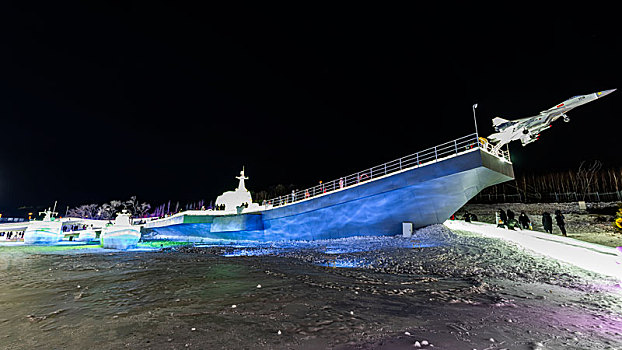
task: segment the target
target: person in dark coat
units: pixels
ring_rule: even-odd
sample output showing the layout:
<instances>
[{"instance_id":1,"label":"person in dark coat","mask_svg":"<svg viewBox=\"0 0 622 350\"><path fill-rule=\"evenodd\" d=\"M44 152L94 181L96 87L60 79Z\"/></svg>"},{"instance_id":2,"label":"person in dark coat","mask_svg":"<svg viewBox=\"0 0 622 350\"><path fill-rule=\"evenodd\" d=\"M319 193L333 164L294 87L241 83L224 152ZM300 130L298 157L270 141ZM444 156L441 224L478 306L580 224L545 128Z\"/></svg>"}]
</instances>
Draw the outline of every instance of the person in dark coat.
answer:
<instances>
[{"instance_id":1,"label":"person in dark coat","mask_svg":"<svg viewBox=\"0 0 622 350\"><path fill-rule=\"evenodd\" d=\"M508 209L507 212L507 220L511 220L515 219L515 214L512 210Z\"/></svg>"},{"instance_id":2,"label":"person in dark coat","mask_svg":"<svg viewBox=\"0 0 622 350\"><path fill-rule=\"evenodd\" d=\"M542 224L546 233L552 233L552 219L551 215L547 212L543 212L542 217Z\"/></svg>"},{"instance_id":3,"label":"person in dark coat","mask_svg":"<svg viewBox=\"0 0 622 350\"><path fill-rule=\"evenodd\" d=\"M496 221L497 225L497 227L501 228L505 228L505 223L506 225L507 218L504 211L502 209L498 209L495 214Z\"/></svg>"},{"instance_id":4,"label":"person in dark coat","mask_svg":"<svg viewBox=\"0 0 622 350\"><path fill-rule=\"evenodd\" d=\"M471 214L467 211L465 211L465 214L463 216L463 220L466 222L471 222Z\"/></svg>"},{"instance_id":5,"label":"person in dark coat","mask_svg":"<svg viewBox=\"0 0 622 350\"><path fill-rule=\"evenodd\" d=\"M508 218L504 210L500 209L499 210L500 219L505 227L505 225L507 225Z\"/></svg>"},{"instance_id":6,"label":"person in dark coat","mask_svg":"<svg viewBox=\"0 0 622 350\"><path fill-rule=\"evenodd\" d=\"M521 213L519 216L518 220L523 230L524 229L529 229L530 224L530 220L528 216L526 215L524 211L521 211Z\"/></svg>"},{"instance_id":7,"label":"person in dark coat","mask_svg":"<svg viewBox=\"0 0 622 350\"><path fill-rule=\"evenodd\" d=\"M560 230L564 236L567 236L564 219L565 219L563 215L560 210L556 210L555 213L555 217L557 226L561 229Z\"/></svg>"}]
</instances>

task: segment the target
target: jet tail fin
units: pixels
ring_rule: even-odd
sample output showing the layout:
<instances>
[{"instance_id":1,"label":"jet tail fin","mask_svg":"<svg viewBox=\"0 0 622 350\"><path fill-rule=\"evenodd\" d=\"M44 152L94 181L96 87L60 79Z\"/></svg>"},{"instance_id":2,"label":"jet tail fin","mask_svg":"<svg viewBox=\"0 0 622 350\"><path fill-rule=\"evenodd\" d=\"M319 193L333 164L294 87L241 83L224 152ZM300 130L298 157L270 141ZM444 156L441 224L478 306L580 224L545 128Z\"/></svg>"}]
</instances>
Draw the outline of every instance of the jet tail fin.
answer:
<instances>
[{"instance_id":1,"label":"jet tail fin","mask_svg":"<svg viewBox=\"0 0 622 350\"><path fill-rule=\"evenodd\" d=\"M501 124L508 122L509 120L503 118L497 117L496 117L492 119L493 128L494 127L496 127L500 125Z\"/></svg>"}]
</instances>

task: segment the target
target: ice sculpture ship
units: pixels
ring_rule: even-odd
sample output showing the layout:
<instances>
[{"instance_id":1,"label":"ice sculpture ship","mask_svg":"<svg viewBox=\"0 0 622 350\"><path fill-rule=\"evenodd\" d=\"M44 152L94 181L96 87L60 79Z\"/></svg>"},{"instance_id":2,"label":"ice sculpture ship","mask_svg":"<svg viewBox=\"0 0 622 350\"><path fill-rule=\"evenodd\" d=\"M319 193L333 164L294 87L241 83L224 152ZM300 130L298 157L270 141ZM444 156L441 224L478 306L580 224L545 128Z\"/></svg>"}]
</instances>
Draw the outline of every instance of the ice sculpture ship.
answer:
<instances>
[{"instance_id":1,"label":"ice sculpture ship","mask_svg":"<svg viewBox=\"0 0 622 350\"><path fill-rule=\"evenodd\" d=\"M103 228L100 237L102 246L105 248L118 249L128 249L136 246L140 239L141 235L139 228L130 224L130 215L124 209L122 213L118 213L114 223L110 226Z\"/></svg>"},{"instance_id":2,"label":"ice sculpture ship","mask_svg":"<svg viewBox=\"0 0 622 350\"><path fill-rule=\"evenodd\" d=\"M44 215L43 220L30 222L24 233L24 244L52 244L60 242L63 238L62 227L62 223L60 219L53 217L59 213L53 211L49 209L39 213Z\"/></svg>"}]
</instances>

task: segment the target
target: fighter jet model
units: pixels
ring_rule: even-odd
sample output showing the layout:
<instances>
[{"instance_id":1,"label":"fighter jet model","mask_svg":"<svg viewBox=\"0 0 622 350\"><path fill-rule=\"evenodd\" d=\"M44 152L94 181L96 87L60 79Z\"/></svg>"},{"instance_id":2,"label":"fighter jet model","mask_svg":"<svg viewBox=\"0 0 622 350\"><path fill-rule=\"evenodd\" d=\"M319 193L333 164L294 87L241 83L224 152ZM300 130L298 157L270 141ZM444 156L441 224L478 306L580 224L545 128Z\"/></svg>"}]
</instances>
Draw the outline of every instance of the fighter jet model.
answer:
<instances>
[{"instance_id":1,"label":"fighter jet model","mask_svg":"<svg viewBox=\"0 0 622 350\"><path fill-rule=\"evenodd\" d=\"M488 140L492 143L496 143L495 148L498 149L504 145L514 140L520 140L523 146L538 140L541 132L551 127L551 123L562 117L565 122L569 122L570 120L566 113L575 108L614 92L617 89L611 89L590 94L575 96L547 110L541 112L536 116L514 120L510 121L496 116L492 121L493 126L497 132L488 136Z\"/></svg>"}]
</instances>

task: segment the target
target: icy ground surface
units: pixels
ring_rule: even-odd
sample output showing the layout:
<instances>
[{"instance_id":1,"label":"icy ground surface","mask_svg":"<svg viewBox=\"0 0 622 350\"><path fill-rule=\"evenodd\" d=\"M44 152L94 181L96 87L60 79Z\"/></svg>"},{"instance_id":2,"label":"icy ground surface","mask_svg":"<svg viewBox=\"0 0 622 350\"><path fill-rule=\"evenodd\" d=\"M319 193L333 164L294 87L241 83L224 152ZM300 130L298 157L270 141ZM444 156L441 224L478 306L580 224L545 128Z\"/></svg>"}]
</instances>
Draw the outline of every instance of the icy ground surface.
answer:
<instances>
[{"instance_id":1,"label":"icy ground surface","mask_svg":"<svg viewBox=\"0 0 622 350\"><path fill-rule=\"evenodd\" d=\"M24 253L17 247L0 247L0 347L10 349L54 348L211 349L217 348L338 349L622 349L622 292L615 279L532 253L505 241L462 231L451 232L446 226L437 225L419 230L413 240L400 237L362 238L307 242L218 246L182 247L153 252L89 252L76 250L62 254L42 254Z\"/></svg>"}]
</instances>

